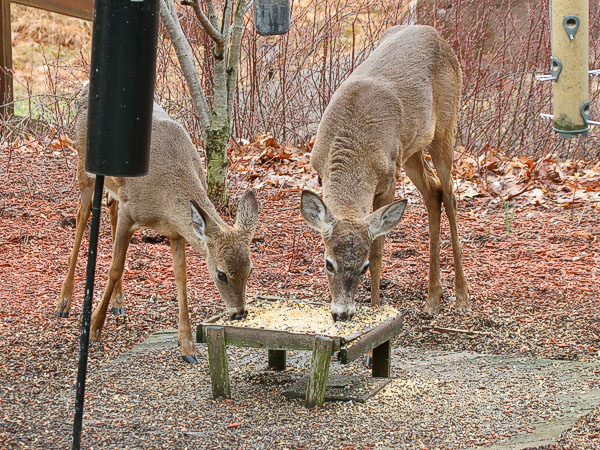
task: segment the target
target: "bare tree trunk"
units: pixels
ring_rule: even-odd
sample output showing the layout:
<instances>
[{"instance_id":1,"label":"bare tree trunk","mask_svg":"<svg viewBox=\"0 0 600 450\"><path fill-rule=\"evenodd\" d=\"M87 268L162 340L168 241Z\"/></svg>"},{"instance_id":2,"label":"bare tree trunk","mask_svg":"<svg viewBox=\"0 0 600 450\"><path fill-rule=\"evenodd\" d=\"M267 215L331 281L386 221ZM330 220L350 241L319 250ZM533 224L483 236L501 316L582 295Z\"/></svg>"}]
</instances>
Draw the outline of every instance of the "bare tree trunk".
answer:
<instances>
[{"instance_id":1,"label":"bare tree trunk","mask_svg":"<svg viewBox=\"0 0 600 450\"><path fill-rule=\"evenodd\" d=\"M250 5L247 0L240 0L234 13L232 36L229 54L227 72L227 92L228 118L230 126L232 126L233 112L233 107L235 99L234 95L237 84L237 79L239 68L239 63L241 51L241 44L243 31L244 17L245 13Z\"/></svg>"},{"instance_id":2,"label":"bare tree trunk","mask_svg":"<svg viewBox=\"0 0 600 450\"><path fill-rule=\"evenodd\" d=\"M247 10L247 0L225 0L220 23L213 1L205 0L208 14L203 11L198 0L191 0L189 3L193 8L200 24L214 42L212 53L214 60L213 97L212 108L209 110L194 62L191 48L183 32L172 0L161 0L161 14L191 92L195 107L201 118L204 129L208 192L209 196L213 202L222 205L227 204L227 149L231 131L235 88L237 83L244 15Z\"/></svg>"},{"instance_id":3,"label":"bare tree trunk","mask_svg":"<svg viewBox=\"0 0 600 450\"><path fill-rule=\"evenodd\" d=\"M213 202L223 205L227 203L227 191L226 187L227 173L227 150L230 134L230 128L227 113L227 93L226 62L224 57L219 57L215 54L214 73L213 104L211 116L211 122L206 134L205 148L207 159L207 174L208 194Z\"/></svg>"}]
</instances>

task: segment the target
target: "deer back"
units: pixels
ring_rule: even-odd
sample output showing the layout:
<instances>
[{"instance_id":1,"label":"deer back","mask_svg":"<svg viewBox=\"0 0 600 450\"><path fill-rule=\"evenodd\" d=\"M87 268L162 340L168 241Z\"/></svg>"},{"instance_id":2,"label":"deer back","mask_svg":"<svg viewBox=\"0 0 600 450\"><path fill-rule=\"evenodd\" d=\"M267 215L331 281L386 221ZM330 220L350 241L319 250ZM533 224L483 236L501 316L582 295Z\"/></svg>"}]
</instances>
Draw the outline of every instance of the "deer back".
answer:
<instances>
[{"instance_id":1,"label":"deer back","mask_svg":"<svg viewBox=\"0 0 600 450\"><path fill-rule=\"evenodd\" d=\"M332 209L348 214L352 204L356 205L358 215L364 216L368 212L374 195L383 192L394 182L397 168L415 153L421 151L432 141L438 122L452 120L456 102L456 89L460 90L461 78L457 59L448 44L430 26L395 26L386 31L379 45L363 63L345 80L334 94L320 122L310 162L323 178L325 203Z\"/></svg>"}]
</instances>

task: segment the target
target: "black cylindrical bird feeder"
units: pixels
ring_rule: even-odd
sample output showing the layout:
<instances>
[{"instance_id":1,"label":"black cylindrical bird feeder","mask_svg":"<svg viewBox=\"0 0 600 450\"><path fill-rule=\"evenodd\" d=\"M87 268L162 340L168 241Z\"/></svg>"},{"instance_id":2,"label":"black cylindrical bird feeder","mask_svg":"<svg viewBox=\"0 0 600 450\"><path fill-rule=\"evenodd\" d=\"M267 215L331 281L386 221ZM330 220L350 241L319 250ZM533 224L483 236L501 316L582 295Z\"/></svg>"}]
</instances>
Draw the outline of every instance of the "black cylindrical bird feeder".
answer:
<instances>
[{"instance_id":1,"label":"black cylindrical bird feeder","mask_svg":"<svg viewBox=\"0 0 600 450\"><path fill-rule=\"evenodd\" d=\"M148 173L149 161L158 31L158 0L95 0L94 9L86 150L86 171L96 175L87 266L85 297L83 310L72 446L76 450L80 448L92 302L94 288L95 266L104 176L141 176Z\"/></svg>"},{"instance_id":2,"label":"black cylindrical bird feeder","mask_svg":"<svg viewBox=\"0 0 600 450\"><path fill-rule=\"evenodd\" d=\"M159 6L158 0L95 0L90 75L87 145L85 170L91 173L110 176L139 176L147 174L149 166L149 152L156 64Z\"/></svg>"},{"instance_id":3,"label":"black cylindrical bird feeder","mask_svg":"<svg viewBox=\"0 0 600 450\"><path fill-rule=\"evenodd\" d=\"M289 31L291 23L290 10L290 4L289 0L254 0L255 29L259 34L264 36L285 34Z\"/></svg>"}]
</instances>

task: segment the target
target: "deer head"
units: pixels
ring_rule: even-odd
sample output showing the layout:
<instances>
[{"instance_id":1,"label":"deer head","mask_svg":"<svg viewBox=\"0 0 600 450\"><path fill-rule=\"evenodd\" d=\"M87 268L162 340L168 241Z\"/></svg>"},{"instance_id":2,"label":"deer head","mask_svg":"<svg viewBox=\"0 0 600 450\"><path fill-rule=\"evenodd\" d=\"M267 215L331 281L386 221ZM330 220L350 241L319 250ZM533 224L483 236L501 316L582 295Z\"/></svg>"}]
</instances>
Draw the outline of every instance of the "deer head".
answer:
<instances>
[{"instance_id":1,"label":"deer head","mask_svg":"<svg viewBox=\"0 0 600 450\"><path fill-rule=\"evenodd\" d=\"M301 213L308 226L320 232L325 245L325 269L328 279L331 296L331 312L334 320L350 320L356 311L354 297L360 280L369 268L369 250L372 242L378 237L387 234L399 223L405 209L408 200L402 200L383 207L360 219L345 219L341 217L335 217L320 198L313 192L304 189L301 200Z\"/></svg>"},{"instance_id":2,"label":"deer head","mask_svg":"<svg viewBox=\"0 0 600 450\"><path fill-rule=\"evenodd\" d=\"M253 191L247 191L239 201L236 222L233 227L221 225L202 209L193 199L190 203L192 222L196 236L204 243L206 259L209 272L220 294L225 301L230 319L237 320L244 318L247 314L245 288L252 269L250 253L250 245L258 222L258 204Z\"/></svg>"}]
</instances>

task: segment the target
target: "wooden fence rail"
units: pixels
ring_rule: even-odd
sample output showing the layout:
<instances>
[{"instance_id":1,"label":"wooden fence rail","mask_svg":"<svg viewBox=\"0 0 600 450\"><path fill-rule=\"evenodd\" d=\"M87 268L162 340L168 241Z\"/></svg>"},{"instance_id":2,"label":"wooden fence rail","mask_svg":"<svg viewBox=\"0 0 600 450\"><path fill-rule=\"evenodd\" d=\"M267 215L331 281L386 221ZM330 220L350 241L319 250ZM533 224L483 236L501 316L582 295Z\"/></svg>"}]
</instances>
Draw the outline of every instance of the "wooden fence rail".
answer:
<instances>
[{"instance_id":1,"label":"wooden fence rail","mask_svg":"<svg viewBox=\"0 0 600 450\"><path fill-rule=\"evenodd\" d=\"M0 0L0 117L13 114L13 103L14 99L12 61L11 23L10 6L11 0ZM93 14L93 0L12 0L12 2L86 20L92 20Z\"/></svg>"}]
</instances>

